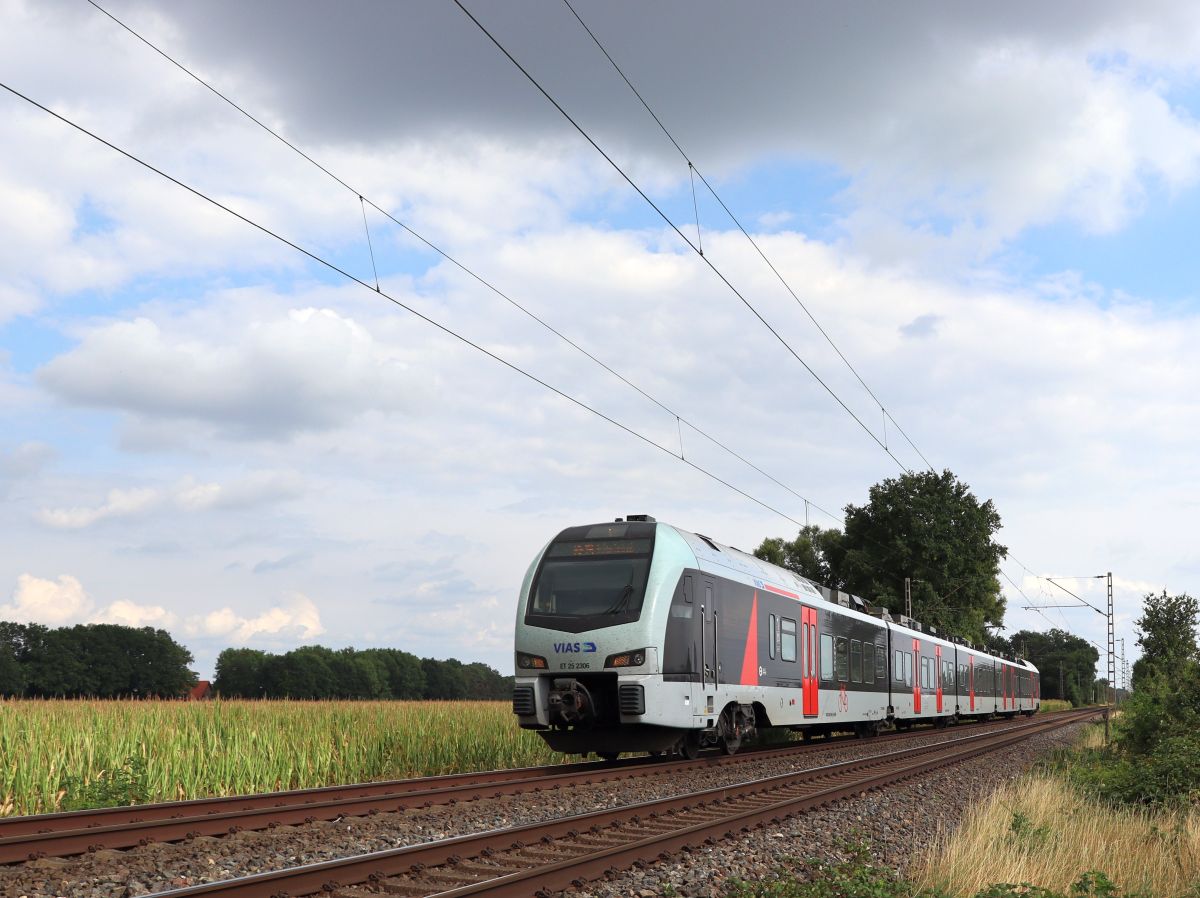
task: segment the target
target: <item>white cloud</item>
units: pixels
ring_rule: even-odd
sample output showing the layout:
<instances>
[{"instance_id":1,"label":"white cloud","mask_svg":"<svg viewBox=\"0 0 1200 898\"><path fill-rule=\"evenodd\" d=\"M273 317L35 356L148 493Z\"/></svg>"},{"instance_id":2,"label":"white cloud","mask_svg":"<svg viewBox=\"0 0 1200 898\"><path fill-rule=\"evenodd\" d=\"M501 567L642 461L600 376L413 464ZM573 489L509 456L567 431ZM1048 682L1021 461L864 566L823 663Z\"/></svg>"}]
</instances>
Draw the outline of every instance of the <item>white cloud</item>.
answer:
<instances>
[{"instance_id":1,"label":"white cloud","mask_svg":"<svg viewBox=\"0 0 1200 898\"><path fill-rule=\"evenodd\" d=\"M127 489L110 489L105 502L97 506L87 507L81 506L59 509L46 509L39 512L36 518L42 523L55 529L82 529L107 519L129 517L144 513L161 502L163 492L150 488Z\"/></svg>"},{"instance_id":2,"label":"white cloud","mask_svg":"<svg viewBox=\"0 0 1200 898\"><path fill-rule=\"evenodd\" d=\"M177 621L177 616L160 605L141 605L123 599L109 605L92 619L97 623L116 624L132 627L168 628Z\"/></svg>"},{"instance_id":3,"label":"white cloud","mask_svg":"<svg viewBox=\"0 0 1200 898\"><path fill-rule=\"evenodd\" d=\"M175 623L176 616L161 606L142 605L128 600L118 600L96 611L95 602L75 576L61 575L55 580L44 579L25 573L19 576L9 604L0 606L0 620L41 624L55 627L86 623L106 623L137 627L150 626L165 627Z\"/></svg>"},{"instance_id":4,"label":"white cloud","mask_svg":"<svg viewBox=\"0 0 1200 898\"><path fill-rule=\"evenodd\" d=\"M85 619L94 607L93 601L84 590L79 580L69 575L62 575L56 580L41 579L26 573L20 575L10 603L0 607L0 619L22 622L34 622L54 626L77 623Z\"/></svg>"},{"instance_id":5,"label":"white cloud","mask_svg":"<svg viewBox=\"0 0 1200 898\"><path fill-rule=\"evenodd\" d=\"M54 529L72 530L86 528L106 520L141 517L163 508L192 513L213 510L243 509L293 499L302 492L302 485L295 475L280 472L260 471L225 484L214 482L197 482L190 474L168 488L144 487L110 490L104 502L98 505L40 509L34 516L39 522Z\"/></svg>"},{"instance_id":6,"label":"white cloud","mask_svg":"<svg viewBox=\"0 0 1200 898\"><path fill-rule=\"evenodd\" d=\"M329 309L305 308L241 324L235 331L201 336L184 329L186 322L168 321L161 325L147 318L106 323L86 332L79 346L53 360L37 372L40 383L64 401L77 405L113 409L150 419L185 419L213 425L229 435L248 438L335 428L372 409L388 411L411 407L414 379L407 376L406 365L355 321ZM196 501L208 501L197 493Z\"/></svg>"},{"instance_id":7,"label":"white cloud","mask_svg":"<svg viewBox=\"0 0 1200 898\"><path fill-rule=\"evenodd\" d=\"M286 636L304 640L312 639L326 632L318 608L312 600L298 592L286 604L274 606L254 616L244 616L228 606L213 611L203 616L194 616L188 619L186 626L189 633L210 637L219 637L243 644L259 636Z\"/></svg>"},{"instance_id":8,"label":"white cloud","mask_svg":"<svg viewBox=\"0 0 1200 898\"><path fill-rule=\"evenodd\" d=\"M18 479L31 476L42 470L57 454L53 447L39 441L26 441L9 450L0 450L0 478Z\"/></svg>"}]
</instances>

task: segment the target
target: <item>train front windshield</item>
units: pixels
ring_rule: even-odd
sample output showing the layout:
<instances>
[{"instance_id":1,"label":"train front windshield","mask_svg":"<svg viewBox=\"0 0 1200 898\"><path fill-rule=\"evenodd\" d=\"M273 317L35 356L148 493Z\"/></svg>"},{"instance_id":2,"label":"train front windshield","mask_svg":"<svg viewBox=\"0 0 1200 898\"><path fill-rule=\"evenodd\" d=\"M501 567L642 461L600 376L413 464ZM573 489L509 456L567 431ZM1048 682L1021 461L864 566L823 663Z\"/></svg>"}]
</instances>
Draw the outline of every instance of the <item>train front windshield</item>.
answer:
<instances>
[{"instance_id":1,"label":"train front windshield","mask_svg":"<svg viewBox=\"0 0 1200 898\"><path fill-rule=\"evenodd\" d=\"M620 539L616 540L571 540L552 543L539 569L527 606L526 622L533 625L578 631L636 620L640 615L652 553L652 539Z\"/></svg>"}]
</instances>

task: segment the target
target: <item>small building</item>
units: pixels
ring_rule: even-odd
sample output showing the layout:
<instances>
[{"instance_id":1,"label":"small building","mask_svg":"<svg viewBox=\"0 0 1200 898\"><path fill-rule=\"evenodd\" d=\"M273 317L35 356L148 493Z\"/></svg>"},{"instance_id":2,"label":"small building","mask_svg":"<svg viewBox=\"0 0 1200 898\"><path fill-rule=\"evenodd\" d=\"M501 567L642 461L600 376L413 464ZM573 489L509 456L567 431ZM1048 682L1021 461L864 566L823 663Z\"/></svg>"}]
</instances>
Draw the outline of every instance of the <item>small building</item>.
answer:
<instances>
[{"instance_id":1,"label":"small building","mask_svg":"<svg viewBox=\"0 0 1200 898\"><path fill-rule=\"evenodd\" d=\"M211 700L212 696L212 691L211 682L207 680L201 680L187 693L186 700L191 701Z\"/></svg>"}]
</instances>

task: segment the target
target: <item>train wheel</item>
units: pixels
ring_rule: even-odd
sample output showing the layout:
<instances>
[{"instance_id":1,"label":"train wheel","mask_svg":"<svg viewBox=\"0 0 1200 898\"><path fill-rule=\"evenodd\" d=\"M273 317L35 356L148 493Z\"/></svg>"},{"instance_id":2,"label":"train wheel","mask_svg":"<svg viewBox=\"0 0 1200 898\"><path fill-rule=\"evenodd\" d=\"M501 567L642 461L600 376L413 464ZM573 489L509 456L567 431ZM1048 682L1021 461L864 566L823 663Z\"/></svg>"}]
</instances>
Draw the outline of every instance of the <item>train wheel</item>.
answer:
<instances>
[{"instance_id":1,"label":"train wheel","mask_svg":"<svg viewBox=\"0 0 1200 898\"><path fill-rule=\"evenodd\" d=\"M620 752L597 752L598 757L602 760L608 762L616 760L619 756Z\"/></svg>"},{"instance_id":2,"label":"train wheel","mask_svg":"<svg viewBox=\"0 0 1200 898\"><path fill-rule=\"evenodd\" d=\"M687 732L678 745L678 750L681 756L689 760L694 760L698 758L700 751L699 733L693 730Z\"/></svg>"},{"instance_id":3,"label":"train wheel","mask_svg":"<svg viewBox=\"0 0 1200 898\"><path fill-rule=\"evenodd\" d=\"M739 706L730 704L722 713L718 725L720 746L725 754L732 755L736 753L742 745L744 737L753 733L752 717L749 721Z\"/></svg>"}]
</instances>

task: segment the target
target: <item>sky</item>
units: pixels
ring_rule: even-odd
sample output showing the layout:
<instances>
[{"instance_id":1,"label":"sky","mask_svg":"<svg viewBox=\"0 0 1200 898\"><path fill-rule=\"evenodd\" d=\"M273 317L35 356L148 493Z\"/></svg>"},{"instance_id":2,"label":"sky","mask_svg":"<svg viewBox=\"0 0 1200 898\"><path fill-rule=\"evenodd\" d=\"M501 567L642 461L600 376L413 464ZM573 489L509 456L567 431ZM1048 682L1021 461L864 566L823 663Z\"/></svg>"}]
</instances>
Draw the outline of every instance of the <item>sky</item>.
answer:
<instances>
[{"instance_id":1,"label":"sky","mask_svg":"<svg viewBox=\"0 0 1200 898\"><path fill-rule=\"evenodd\" d=\"M1087 609L1021 609L1074 601L1045 577L1102 606L1106 571L1114 574L1117 627L1132 664L1141 597L1148 591L1197 592L1200 564L1191 527L1198 509L1199 258L1191 246L1200 220L1200 7L1189 3L811 4L571 1L682 149L663 133L562 0L464 4L595 143L590 143L451 0L157 4L99 0L106 9L318 163L306 160L84 0L0 0L0 81L295 245L289 246L3 90L0 97L0 619L165 627L191 649L205 678L222 647L391 646L426 656L481 660L509 673L516 598L528 563L564 527L642 513L747 549L806 520L830 527L876 483L907 468L949 468L1001 513L1008 631L1062 627L1103 645L1104 618Z\"/></svg>"}]
</instances>

